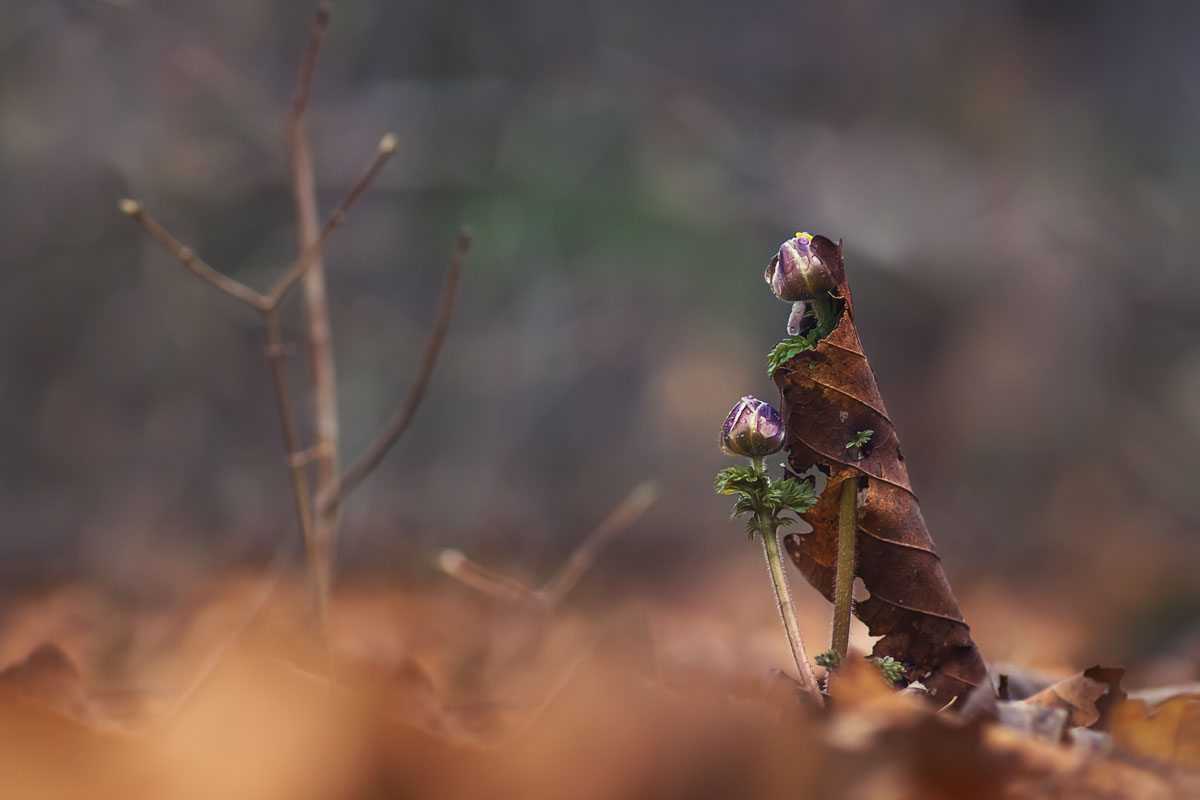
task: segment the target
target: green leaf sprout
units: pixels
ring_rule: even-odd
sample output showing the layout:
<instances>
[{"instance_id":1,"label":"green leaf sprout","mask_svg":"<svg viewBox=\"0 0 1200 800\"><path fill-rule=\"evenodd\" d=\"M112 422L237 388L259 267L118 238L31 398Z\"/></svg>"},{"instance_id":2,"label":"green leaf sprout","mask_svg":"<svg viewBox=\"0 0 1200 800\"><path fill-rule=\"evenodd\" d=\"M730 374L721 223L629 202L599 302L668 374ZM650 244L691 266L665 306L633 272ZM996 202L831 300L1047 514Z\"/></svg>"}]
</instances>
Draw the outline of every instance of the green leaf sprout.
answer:
<instances>
[{"instance_id":1,"label":"green leaf sprout","mask_svg":"<svg viewBox=\"0 0 1200 800\"><path fill-rule=\"evenodd\" d=\"M802 352L815 349L821 338L819 331L815 328L806 333L789 337L779 342L769 353L767 362L768 376L772 376L781 366Z\"/></svg>"},{"instance_id":2,"label":"green leaf sprout","mask_svg":"<svg viewBox=\"0 0 1200 800\"><path fill-rule=\"evenodd\" d=\"M892 684L905 680L906 676L906 671L902 664L889 655L884 657L867 657L867 661L878 670L887 681ZM843 664L842 656L836 650L830 650L815 656L814 663L832 672L836 672Z\"/></svg>"},{"instance_id":3,"label":"green leaf sprout","mask_svg":"<svg viewBox=\"0 0 1200 800\"><path fill-rule=\"evenodd\" d=\"M875 657L868 659L881 673L889 682L894 683L904 680L906 676L906 671L902 664L889 655L885 657Z\"/></svg>"},{"instance_id":4,"label":"green leaf sprout","mask_svg":"<svg viewBox=\"0 0 1200 800\"><path fill-rule=\"evenodd\" d=\"M846 449L860 448L870 440L874 433L874 431L870 429L866 429L858 432L854 438L845 445Z\"/></svg>"}]
</instances>

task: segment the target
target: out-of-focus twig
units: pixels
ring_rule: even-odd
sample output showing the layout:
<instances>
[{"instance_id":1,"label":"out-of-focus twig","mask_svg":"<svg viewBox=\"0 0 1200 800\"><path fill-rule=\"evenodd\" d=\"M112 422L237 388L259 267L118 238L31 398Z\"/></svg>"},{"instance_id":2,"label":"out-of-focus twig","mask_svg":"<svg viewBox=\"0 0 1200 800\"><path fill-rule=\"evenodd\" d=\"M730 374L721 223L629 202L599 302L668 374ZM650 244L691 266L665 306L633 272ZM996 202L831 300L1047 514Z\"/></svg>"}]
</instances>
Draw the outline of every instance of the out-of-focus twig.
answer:
<instances>
[{"instance_id":1,"label":"out-of-focus twig","mask_svg":"<svg viewBox=\"0 0 1200 800\"><path fill-rule=\"evenodd\" d=\"M541 604L540 595L515 578L500 574L470 560L458 550L448 549L439 554L437 564L442 571L483 595L516 606L527 605L536 606Z\"/></svg>"},{"instance_id":2,"label":"out-of-focus twig","mask_svg":"<svg viewBox=\"0 0 1200 800\"><path fill-rule=\"evenodd\" d=\"M389 132L380 141L375 153L359 178L324 222L317 240L277 278L265 295L214 268L178 240L155 219L146 213L141 203L132 199L119 200L119 209L136 222L155 241L197 276L224 292L245 303L261 313L278 308L290 289L304 274L328 244L333 234L345 220L356 202L377 177L395 152L396 136Z\"/></svg>"},{"instance_id":3,"label":"out-of-focus twig","mask_svg":"<svg viewBox=\"0 0 1200 800\"><path fill-rule=\"evenodd\" d=\"M147 214L140 203L131 199L120 200L120 209L138 223L145 232L198 277L260 312L266 332L266 351L271 370L299 522L303 536L321 648L328 668L328 618L332 577L332 559L340 505L384 457L412 421L426 389L448 328L459 278L471 239L469 229L461 231L431 335L411 389L399 409L355 464L339 480L337 460L338 438L335 377L321 252L357 200L373 182L396 149L396 136L385 134L368 166L323 224L319 226L312 158L304 121L318 51L330 18L330 6L320 3L303 57L287 120L288 147L292 168L292 183L300 240L300 254L264 295L210 266ZM283 361L286 354L277 311L291 287L302 280L306 290L306 331L313 388L315 441L307 448L302 445ZM316 484L310 488L306 468L315 464Z\"/></svg>"},{"instance_id":4,"label":"out-of-focus twig","mask_svg":"<svg viewBox=\"0 0 1200 800\"><path fill-rule=\"evenodd\" d=\"M305 544L306 562L313 588L313 606L324 656L327 637L330 579L328 540L317 536L314 523L314 510L304 466L324 456L329 445L319 442L312 448L303 449L283 363L286 354L278 317L278 307L290 289L324 248L357 200L373 181L395 150L395 136L389 134L383 137L375 154L362 175L327 219L317 239L280 277L265 296L212 267L172 235L135 200L122 199L119 208L132 219L154 240L193 273L218 289L255 309L263 319L266 335L266 354L270 365L278 410L281 422L298 521Z\"/></svg>"},{"instance_id":5,"label":"out-of-focus twig","mask_svg":"<svg viewBox=\"0 0 1200 800\"><path fill-rule=\"evenodd\" d=\"M312 508L309 485L304 474L304 451L301 447L284 364L286 353L277 311L273 306L262 314L266 330L267 342L266 354L269 361L287 454L288 467L291 478L297 513L304 541L306 565L309 575L314 616L318 627L319 650L327 668L329 663L328 644L328 586L324 581L325 575L321 567L321 558L313 527Z\"/></svg>"},{"instance_id":6,"label":"out-of-focus twig","mask_svg":"<svg viewBox=\"0 0 1200 800\"><path fill-rule=\"evenodd\" d=\"M120 209L136 222L169 253L210 284L252 306L258 311L264 322L266 342L265 354L269 363L282 430L298 522L305 545L313 591L314 611L321 634L322 653L324 649L327 604L322 594L312 521L312 504L309 487L304 471L301 446L284 363L286 353L275 305L269 299L209 266L171 235L135 201L127 199L119 202Z\"/></svg>"},{"instance_id":7,"label":"out-of-focus twig","mask_svg":"<svg viewBox=\"0 0 1200 800\"><path fill-rule=\"evenodd\" d=\"M324 265L318 253L320 232L312 156L304 116L313 80L316 58L331 16L331 8L327 2L320 2L301 62L297 83L287 120L287 139L291 165L293 194L301 255L312 252L308 259L301 258L305 298L307 350L313 391L312 395L315 429L315 490L318 497L328 495L337 481L339 437L335 365L332 349ZM331 583L331 561L338 521L337 506L317 506L313 525L315 541L321 554L322 587Z\"/></svg>"},{"instance_id":8,"label":"out-of-focus twig","mask_svg":"<svg viewBox=\"0 0 1200 800\"><path fill-rule=\"evenodd\" d=\"M448 329L460 275L472 240L471 230L464 228L459 233L457 246L452 258L440 299L438 313L421 361L407 396L389 421L363 453L327 493L317 493L318 513L336 513L337 508L346 498L380 463L414 418L430 379Z\"/></svg>"},{"instance_id":9,"label":"out-of-focus twig","mask_svg":"<svg viewBox=\"0 0 1200 800\"><path fill-rule=\"evenodd\" d=\"M557 608L579 581L594 564L601 552L630 527L659 497L659 487L657 481L647 480L638 485L571 553L555 575L539 590L531 590L519 581L499 574L473 562L456 550L444 550L438 558L438 566L442 571L484 595L513 604L548 609Z\"/></svg>"},{"instance_id":10,"label":"out-of-focus twig","mask_svg":"<svg viewBox=\"0 0 1200 800\"><path fill-rule=\"evenodd\" d=\"M277 306L291 287L313 267L334 232L346 218L350 209L372 183L395 152L396 136L389 132L380 140L376 153L362 174L336 208L327 217L315 241L306 247L299 257L272 285L267 295L268 301Z\"/></svg>"},{"instance_id":11,"label":"out-of-focus twig","mask_svg":"<svg viewBox=\"0 0 1200 800\"><path fill-rule=\"evenodd\" d=\"M657 481L644 481L635 488L574 550L556 573L540 591L552 608L558 606L596 561L599 554L635 522L657 501L660 491Z\"/></svg>"},{"instance_id":12,"label":"out-of-focus twig","mask_svg":"<svg viewBox=\"0 0 1200 800\"><path fill-rule=\"evenodd\" d=\"M155 220L145 213L144 209L138 201L130 199L119 200L119 209L136 222L154 240L187 268L202 279L224 292L262 312L269 306L268 298L238 281L225 275L209 265L190 248L184 245L167 231Z\"/></svg>"}]
</instances>

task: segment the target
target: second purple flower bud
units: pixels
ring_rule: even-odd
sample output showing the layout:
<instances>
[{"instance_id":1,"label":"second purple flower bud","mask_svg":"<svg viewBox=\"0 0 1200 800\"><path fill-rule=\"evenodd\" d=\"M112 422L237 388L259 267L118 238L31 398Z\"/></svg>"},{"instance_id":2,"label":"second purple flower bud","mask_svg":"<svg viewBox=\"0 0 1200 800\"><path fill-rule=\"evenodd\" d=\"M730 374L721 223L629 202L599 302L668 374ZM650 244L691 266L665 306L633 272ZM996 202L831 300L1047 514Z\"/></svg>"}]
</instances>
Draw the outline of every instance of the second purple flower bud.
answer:
<instances>
[{"instance_id":1,"label":"second purple flower bud","mask_svg":"<svg viewBox=\"0 0 1200 800\"><path fill-rule=\"evenodd\" d=\"M720 439L721 448L726 454L751 458L761 458L779 451L783 447L785 432L779 412L768 403L751 396L745 396L731 410L722 427Z\"/></svg>"}]
</instances>

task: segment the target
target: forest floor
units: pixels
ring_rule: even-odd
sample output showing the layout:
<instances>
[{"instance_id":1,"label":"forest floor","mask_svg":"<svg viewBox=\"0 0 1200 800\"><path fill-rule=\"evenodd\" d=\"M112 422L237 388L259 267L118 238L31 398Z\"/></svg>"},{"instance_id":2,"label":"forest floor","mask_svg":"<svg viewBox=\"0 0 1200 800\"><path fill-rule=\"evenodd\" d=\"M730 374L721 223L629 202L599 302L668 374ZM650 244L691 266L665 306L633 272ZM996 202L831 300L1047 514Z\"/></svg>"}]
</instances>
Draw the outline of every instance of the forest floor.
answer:
<instances>
[{"instance_id":1,"label":"forest floor","mask_svg":"<svg viewBox=\"0 0 1200 800\"><path fill-rule=\"evenodd\" d=\"M977 637L983 653L1026 626L1031 638L1003 656L1028 659L1024 665L991 666L1007 700L956 698L949 704L888 686L872 666L854 660L829 682L827 708L815 709L777 667L791 664L760 564L750 558L705 576L686 589L567 604L555 611L526 602L490 597L448 578L408 591L370 580L340 589L334 603L330 657L336 681L327 680L307 619L304 588L286 578L233 577L163 597L122 599L76 583L45 586L8 599L0 647L0 768L6 796L25 798L346 798L401 797L639 798L702 797L1023 798L1160 798L1200 796L1200 684L1127 692L1118 670L1067 669L1082 632L989 594L965 594L964 609L978 610ZM798 603L804 631L822 631L828 606L809 592ZM858 629L854 644L862 651L871 644Z\"/></svg>"}]
</instances>

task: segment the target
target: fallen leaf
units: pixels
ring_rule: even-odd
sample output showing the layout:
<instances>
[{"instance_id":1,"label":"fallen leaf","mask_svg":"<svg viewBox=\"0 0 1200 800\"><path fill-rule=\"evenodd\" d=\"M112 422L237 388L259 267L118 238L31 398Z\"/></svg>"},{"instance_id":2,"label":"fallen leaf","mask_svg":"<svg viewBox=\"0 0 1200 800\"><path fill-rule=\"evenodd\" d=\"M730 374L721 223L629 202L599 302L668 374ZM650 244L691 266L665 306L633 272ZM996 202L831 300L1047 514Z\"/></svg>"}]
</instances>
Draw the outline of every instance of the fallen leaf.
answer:
<instances>
[{"instance_id":1,"label":"fallen leaf","mask_svg":"<svg viewBox=\"0 0 1200 800\"><path fill-rule=\"evenodd\" d=\"M1063 741L1069 722L1069 713L1067 709L1044 705L1028 704L1022 701L999 701L996 706L996 718L999 723L1031 739L1057 743Z\"/></svg>"},{"instance_id":2,"label":"fallen leaf","mask_svg":"<svg viewBox=\"0 0 1200 800\"><path fill-rule=\"evenodd\" d=\"M1113 740L1118 747L1151 759L1194 770L1200 770L1200 694L1183 694L1170 698L1153 707L1140 700L1127 701L1113 710L1111 725Z\"/></svg>"},{"instance_id":3,"label":"fallen leaf","mask_svg":"<svg viewBox=\"0 0 1200 800\"><path fill-rule=\"evenodd\" d=\"M45 642L37 647L23 660L5 667L0 673L0 685L10 686L40 707L80 721L91 721L94 715L88 698L83 687L79 671L73 660L57 644Z\"/></svg>"},{"instance_id":4,"label":"fallen leaf","mask_svg":"<svg viewBox=\"0 0 1200 800\"><path fill-rule=\"evenodd\" d=\"M808 581L831 601L833 597L840 487L845 479L865 480L865 501L859 504L857 519L857 574L863 581L871 597L856 603L855 612L873 636L883 636L872 652L877 656L891 656L905 665L910 679L923 681L937 703L963 696L987 679L985 667L955 600L912 489L896 435L854 325L854 306L845 276L840 244L816 235L812 247L830 268L846 307L835 329L813 349L801 352L777 368L773 377L781 392L790 467L799 475L817 466L828 478L816 505L801 517L813 527L812 533L785 537L785 547ZM849 449L846 444L867 430L874 432L863 446Z\"/></svg>"},{"instance_id":5,"label":"fallen leaf","mask_svg":"<svg viewBox=\"0 0 1200 800\"><path fill-rule=\"evenodd\" d=\"M1104 729L1113 706L1125 700L1126 694L1119 684L1125 672L1123 668L1096 665L1056 683L1020 702L1029 705L1063 709L1069 713L1069 724L1075 727Z\"/></svg>"}]
</instances>

